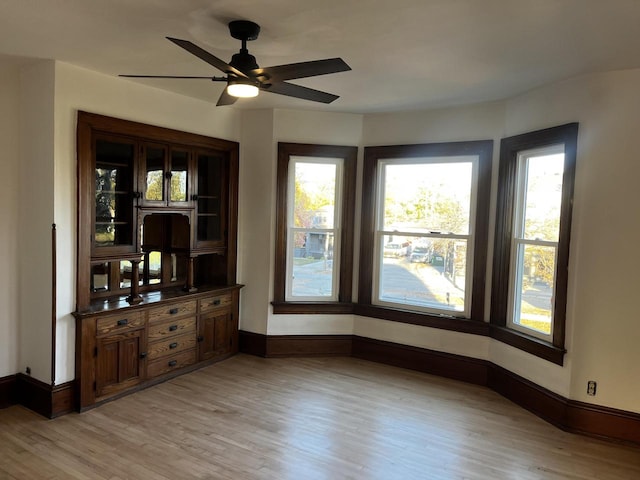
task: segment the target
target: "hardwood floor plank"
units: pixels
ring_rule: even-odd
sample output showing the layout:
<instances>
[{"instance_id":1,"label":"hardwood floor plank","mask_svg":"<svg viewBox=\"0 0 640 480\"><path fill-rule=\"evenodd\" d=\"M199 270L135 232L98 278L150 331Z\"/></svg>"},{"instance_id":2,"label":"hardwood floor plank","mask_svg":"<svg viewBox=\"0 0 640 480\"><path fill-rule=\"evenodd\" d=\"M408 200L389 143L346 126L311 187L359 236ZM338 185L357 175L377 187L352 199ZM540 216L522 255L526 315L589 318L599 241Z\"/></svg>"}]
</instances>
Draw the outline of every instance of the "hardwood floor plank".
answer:
<instances>
[{"instance_id":1,"label":"hardwood floor plank","mask_svg":"<svg viewBox=\"0 0 640 480\"><path fill-rule=\"evenodd\" d=\"M0 479L223 479L320 479L524 479L626 480L640 477L640 449L563 432L486 388L348 357L267 359L240 355L85 412L47 420L18 405L0 411Z\"/></svg>"}]
</instances>

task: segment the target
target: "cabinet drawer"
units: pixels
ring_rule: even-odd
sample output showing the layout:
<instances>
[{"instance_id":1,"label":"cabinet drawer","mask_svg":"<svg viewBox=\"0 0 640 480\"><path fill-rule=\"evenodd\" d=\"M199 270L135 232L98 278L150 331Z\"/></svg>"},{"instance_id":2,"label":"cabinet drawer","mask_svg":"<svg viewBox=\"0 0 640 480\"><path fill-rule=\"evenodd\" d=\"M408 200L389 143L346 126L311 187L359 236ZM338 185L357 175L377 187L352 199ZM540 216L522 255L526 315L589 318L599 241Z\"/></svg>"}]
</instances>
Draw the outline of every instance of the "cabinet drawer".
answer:
<instances>
[{"instance_id":1,"label":"cabinet drawer","mask_svg":"<svg viewBox=\"0 0 640 480\"><path fill-rule=\"evenodd\" d=\"M152 343L148 345L148 357L151 362L162 357L170 356L196 347L196 337L195 332L191 334L181 335L157 342Z\"/></svg>"},{"instance_id":2,"label":"cabinet drawer","mask_svg":"<svg viewBox=\"0 0 640 480\"><path fill-rule=\"evenodd\" d=\"M196 311L196 300L186 301L188 302L177 303L149 309L149 318L150 324L152 324L163 321L170 318L176 318L189 315L195 315Z\"/></svg>"},{"instance_id":3,"label":"cabinet drawer","mask_svg":"<svg viewBox=\"0 0 640 480\"><path fill-rule=\"evenodd\" d=\"M150 325L148 331L148 340L151 341L159 340L176 336L188 333L193 333L195 336L196 324L195 317L187 317L185 318L171 319Z\"/></svg>"},{"instance_id":4,"label":"cabinet drawer","mask_svg":"<svg viewBox=\"0 0 640 480\"><path fill-rule=\"evenodd\" d=\"M142 327L144 326L144 315L138 311L136 312L120 313L120 314L101 317L97 318L97 335L103 335L111 333L119 332Z\"/></svg>"},{"instance_id":5,"label":"cabinet drawer","mask_svg":"<svg viewBox=\"0 0 640 480\"><path fill-rule=\"evenodd\" d=\"M149 363L147 369L147 373L149 377L154 377L195 363L196 359L196 351L195 348L172 356L165 357Z\"/></svg>"},{"instance_id":6,"label":"cabinet drawer","mask_svg":"<svg viewBox=\"0 0 640 480\"><path fill-rule=\"evenodd\" d=\"M231 305L232 301L232 294L223 294L204 298L199 300L200 313L204 313L212 310Z\"/></svg>"}]
</instances>

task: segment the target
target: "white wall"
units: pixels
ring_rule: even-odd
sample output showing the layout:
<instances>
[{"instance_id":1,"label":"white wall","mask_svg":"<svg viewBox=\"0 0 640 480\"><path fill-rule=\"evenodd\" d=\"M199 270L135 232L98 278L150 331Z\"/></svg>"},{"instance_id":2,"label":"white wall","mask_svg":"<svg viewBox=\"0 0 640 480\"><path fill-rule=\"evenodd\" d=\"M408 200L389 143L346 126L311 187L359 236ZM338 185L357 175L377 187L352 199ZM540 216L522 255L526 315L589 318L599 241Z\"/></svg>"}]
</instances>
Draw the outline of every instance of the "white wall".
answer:
<instances>
[{"instance_id":1,"label":"white wall","mask_svg":"<svg viewBox=\"0 0 640 480\"><path fill-rule=\"evenodd\" d=\"M274 134L275 146L272 159L274 167L274 175L272 181L272 188L274 192L276 187L275 174L275 167L277 160L277 142L323 144L347 146L357 146L361 144L362 138L362 116L353 114L343 114L324 112L281 110L276 110L274 116ZM333 334L352 334L354 317L350 315L274 315L270 306L268 312L268 326L267 331L268 335ZM271 251L270 273L267 280L270 286L270 299L273 299L273 273L274 261L273 257L274 247ZM272 201L272 225L275 225L275 205Z\"/></svg>"},{"instance_id":2,"label":"white wall","mask_svg":"<svg viewBox=\"0 0 640 480\"><path fill-rule=\"evenodd\" d=\"M18 356L19 320L18 287L19 278L18 258L18 243L19 169L19 126L17 120L20 111L19 104L20 67L17 62L4 59L0 59L0 130L0 169L3 179L0 193L0 263L3 267L3 274L0 280L0 378L16 373L20 369Z\"/></svg>"},{"instance_id":3,"label":"white wall","mask_svg":"<svg viewBox=\"0 0 640 480\"><path fill-rule=\"evenodd\" d=\"M272 258L274 253L274 225L273 216L275 197L273 186L275 175L273 128L274 122L272 110L251 110L243 112L239 176L238 261L238 282L246 285L240 292L240 328L246 331L263 334L267 334L267 317L271 299L270 283Z\"/></svg>"},{"instance_id":4,"label":"white wall","mask_svg":"<svg viewBox=\"0 0 640 480\"><path fill-rule=\"evenodd\" d=\"M240 141L240 113L230 108L218 107L210 103L152 88L130 81L97 73L56 61L55 68L55 172L56 186L54 200L58 245L57 280L58 284L57 301L57 348L56 383L62 383L74 379L75 322L71 314L75 309L76 187L76 118L78 109L115 117L236 141Z\"/></svg>"},{"instance_id":5,"label":"white wall","mask_svg":"<svg viewBox=\"0 0 640 480\"><path fill-rule=\"evenodd\" d=\"M285 110L240 112L60 63L42 61L23 70L19 81L15 69L0 67L0 104L11 112L21 111L20 128L0 118L0 137L4 145L2 167L15 182L0 193L0 214L17 233L0 232L1 258L18 279L19 291L0 290L0 376L22 370L28 365L37 379L49 381L51 253L51 222L58 224L58 332L57 384L73 379L74 326L70 313L75 307L75 116L78 109L169 127L241 142L238 281L247 285L241 295L241 321L243 330L272 334L354 334L442 351L487 359L568 398L640 412L640 383L638 379L640 325L634 300L640 259L634 252L640 233L640 198L635 189L640 170L633 142L636 126L640 124L640 69L587 76L541 88L507 101L443 110L370 115L366 116ZM350 145L379 145L489 139L495 139L495 163L500 137L574 121L580 122L567 315L567 353L565 367L556 366L504 344L483 337L348 315L272 315L272 311L276 154L277 141ZM596 398L585 395L587 379L599 382ZM14 94L20 85L18 105ZM361 172L362 147L358 167Z\"/></svg>"},{"instance_id":6,"label":"white wall","mask_svg":"<svg viewBox=\"0 0 640 480\"><path fill-rule=\"evenodd\" d=\"M470 339L468 335L412 326L404 326L381 320L355 318L355 334L480 358L485 358L561 395L578 400L640 413L639 350L640 329L635 298L640 257L634 254L640 233L640 197L637 193L637 180L640 176L640 168L633 140L640 124L640 70L628 70L580 77L538 89L504 102L436 111L367 115L364 120L363 145L379 145L479 139L495 139L492 212L495 204L496 161L500 138L506 136L576 121L580 124L571 247L567 319L567 353L563 368L491 339L484 354L484 339ZM597 397L586 396L586 380L597 380L598 388ZM491 218L490 259L495 218ZM487 280L491 282L489 263Z\"/></svg>"},{"instance_id":7,"label":"white wall","mask_svg":"<svg viewBox=\"0 0 640 480\"><path fill-rule=\"evenodd\" d=\"M23 372L30 366L33 377L46 383L51 383L51 349L52 269L51 226L53 222L54 162L53 142L54 132L54 61L41 61L25 67L21 71L20 102L20 125L19 220L18 238L19 246L19 297L20 311L19 369Z\"/></svg>"},{"instance_id":8,"label":"white wall","mask_svg":"<svg viewBox=\"0 0 640 480\"><path fill-rule=\"evenodd\" d=\"M635 254L640 236L640 198L637 187L640 169L635 141L640 123L640 69L586 76L539 89L507 103L507 123L514 133L541 126L576 121L580 122L571 245L568 310L568 359L572 370L569 396L574 399L632 411L640 412L640 347L640 323L638 319L638 273L640 269L640 256ZM597 397L586 396L587 380L598 381Z\"/></svg>"},{"instance_id":9,"label":"white wall","mask_svg":"<svg viewBox=\"0 0 640 480\"><path fill-rule=\"evenodd\" d=\"M494 140L493 177L492 181L491 214L489 229L492 233L495 219L495 204L499 139L505 134L504 102L499 102L488 103L440 110L377 114L368 115L364 117L363 142L365 146L484 140ZM490 360L491 342L487 337L418 326L364 317L355 317L355 331L357 335L444 352ZM485 302L486 320L488 320L490 290L487 289ZM491 284L491 265L488 261L486 273L487 285ZM489 258L491 258L493 235L489 242Z\"/></svg>"}]
</instances>

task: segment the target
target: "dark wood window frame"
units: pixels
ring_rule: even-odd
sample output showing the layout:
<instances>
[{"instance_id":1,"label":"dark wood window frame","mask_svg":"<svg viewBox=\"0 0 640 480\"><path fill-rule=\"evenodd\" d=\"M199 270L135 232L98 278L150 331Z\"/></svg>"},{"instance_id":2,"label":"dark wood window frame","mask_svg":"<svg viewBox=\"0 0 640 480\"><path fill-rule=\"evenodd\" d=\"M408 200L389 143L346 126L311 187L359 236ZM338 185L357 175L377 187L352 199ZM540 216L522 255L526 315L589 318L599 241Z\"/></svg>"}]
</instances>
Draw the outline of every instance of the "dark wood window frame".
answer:
<instances>
[{"instance_id":1,"label":"dark wood window frame","mask_svg":"<svg viewBox=\"0 0 640 480\"><path fill-rule=\"evenodd\" d=\"M389 146L366 147L364 154L361 233L360 242L360 263L358 301L355 307L355 313L359 315L431 327L482 335L488 335L488 324L484 322L484 309L487 259L488 227L493 147L493 140ZM419 312L405 309L378 306L372 303L374 271L375 209L377 196L379 160L393 158L411 158L462 155L478 155L478 167L476 213L474 239L473 279L470 318L465 319Z\"/></svg>"},{"instance_id":2,"label":"dark wood window frame","mask_svg":"<svg viewBox=\"0 0 640 480\"><path fill-rule=\"evenodd\" d=\"M333 314L352 313L353 246L355 203L357 147L346 146L290 143L278 142L278 153L276 207L276 243L274 277L274 298L272 304L274 314L318 314L329 313ZM340 253L338 302L293 302L285 300L286 278L287 231L287 214L289 162L291 156L338 158L343 159L343 185L341 213L342 225Z\"/></svg>"},{"instance_id":3,"label":"dark wood window frame","mask_svg":"<svg viewBox=\"0 0 640 480\"><path fill-rule=\"evenodd\" d=\"M494 258L491 298L491 337L559 365L563 365L564 356L566 309L569 253L571 223L577 144L578 122L505 138L501 141L497 201L497 211L495 237ZM513 221L518 157L520 152L563 143L565 147L565 159L562 192L562 203L560 217L560 228L557 254L553 337L552 342L545 341L507 327L508 298L510 275L511 239L513 232Z\"/></svg>"}]
</instances>

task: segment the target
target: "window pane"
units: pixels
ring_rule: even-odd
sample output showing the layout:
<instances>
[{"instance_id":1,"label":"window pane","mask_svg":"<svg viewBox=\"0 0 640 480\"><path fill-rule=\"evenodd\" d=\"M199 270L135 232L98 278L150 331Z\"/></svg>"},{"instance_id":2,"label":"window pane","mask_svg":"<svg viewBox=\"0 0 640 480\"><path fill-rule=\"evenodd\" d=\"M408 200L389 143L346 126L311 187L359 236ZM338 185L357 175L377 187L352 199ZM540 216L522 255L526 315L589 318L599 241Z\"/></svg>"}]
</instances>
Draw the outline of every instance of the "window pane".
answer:
<instances>
[{"instance_id":1,"label":"window pane","mask_svg":"<svg viewBox=\"0 0 640 480\"><path fill-rule=\"evenodd\" d=\"M294 164L294 199L293 222L294 227L311 228L334 228L334 219L336 188L336 164L322 163L305 163L297 161Z\"/></svg>"},{"instance_id":2,"label":"window pane","mask_svg":"<svg viewBox=\"0 0 640 480\"><path fill-rule=\"evenodd\" d=\"M333 293L334 264L333 260L334 246L334 233L300 232L294 232L292 267L291 295L295 297L330 297Z\"/></svg>"},{"instance_id":3,"label":"window pane","mask_svg":"<svg viewBox=\"0 0 640 480\"><path fill-rule=\"evenodd\" d=\"M524 238L551 241L557 241L559 234L559 224L562 194L562 183L564 164L564 154L553 154L555 155L533 156L528 158L526 163L527 167L526 177L524 227Z\"/></svg>"},{"instance_id":4,"label":"window pane","mask_svg":"<svg viewBox=\"0 0 640 480\"><path fill-rule=\"evenodd\" d=\"M553 290L555 270L556 247L520 244L517 251L517 255L515 291L515 309L513 323L547 335L551 333Z\"/></svg>"},{"instance_id":5,"label":"window pane","mask_svg":"<svg viewBox=\"0 0 640 480\"><path fill-rule=\"evenodd\" d=\"M467 241L441 238L401 237L396 235L383 237L379 295L380 301L412 305L427 308L463 312L465 305Z\"/></svg>"},{"instance_id":6,"label":"window pane","mask_svg":"<svg viewBox=\"0 0 640 480\"><path fill-rule=\"evenodd\" d=\"M473 166L471 162L452 162L448 159L448 163L390 164L384 166L384 188L383 231L407 231L437 232L461 234L465 235L469 233L469 220L471 204L471 191Z\"/></svg>"}]
</instances>

